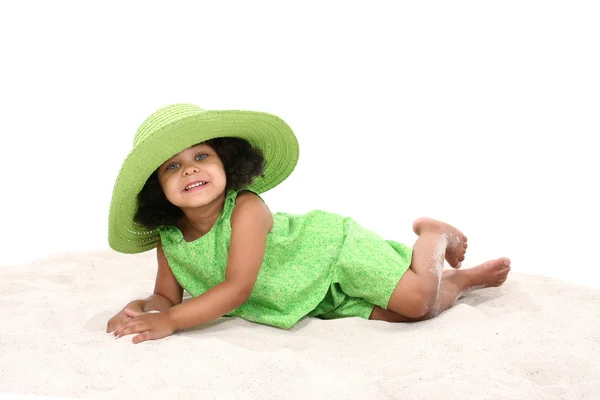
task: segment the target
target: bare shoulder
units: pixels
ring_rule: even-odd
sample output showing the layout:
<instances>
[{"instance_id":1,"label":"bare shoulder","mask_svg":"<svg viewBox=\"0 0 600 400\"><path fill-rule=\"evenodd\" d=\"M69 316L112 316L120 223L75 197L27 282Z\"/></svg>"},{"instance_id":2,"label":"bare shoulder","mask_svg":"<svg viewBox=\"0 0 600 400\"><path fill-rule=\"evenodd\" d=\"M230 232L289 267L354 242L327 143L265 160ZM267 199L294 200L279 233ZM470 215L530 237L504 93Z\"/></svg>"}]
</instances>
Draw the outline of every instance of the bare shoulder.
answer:
<instances>
[{"instance_id":1,"label":"bare shoulder","mask_svg":"<svg viewBox=\"0 0 600 400\"><path fill-rule=\"evenodd\" d=\"M232 226L240 222L245 225L243 221L250 222L266 228L268 233L272 228L273 224L273 217L270 210L264 201L260 197L253 193L248 191L243 191L238 194L232 214Z\"/></svg>"},{"instance_id":2,"label":"bare shoulder","mask_svg":"<svg viewBox=\"0 0 600 400\"><path fill-rule=\"evenodd\" d=\"M265 205L266 207L266 205L262 198L261 198L254 193L249 191L243 190L237 195L236 202L237 205L241 202L246 202L261 203Z\"/></svg>"}]
</instances>

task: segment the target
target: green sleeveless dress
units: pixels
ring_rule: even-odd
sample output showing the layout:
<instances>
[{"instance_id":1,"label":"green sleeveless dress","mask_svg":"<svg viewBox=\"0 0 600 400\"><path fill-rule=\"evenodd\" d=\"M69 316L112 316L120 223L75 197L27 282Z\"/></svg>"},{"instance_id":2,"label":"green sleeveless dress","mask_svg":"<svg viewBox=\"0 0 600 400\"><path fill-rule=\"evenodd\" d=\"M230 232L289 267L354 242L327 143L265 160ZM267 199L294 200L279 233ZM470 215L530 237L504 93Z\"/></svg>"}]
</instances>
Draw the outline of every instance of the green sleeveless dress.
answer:
<instances>
[{"instance_id":1,"label":"green sleeveless dress","mask_svg":"<svg viewBox=\"0 0 600 400\"><path fill-rule=\"evenodd\" d=\"M316 317L324 319L351 317L369 318L375 304L387 310L387 304L398 282L411 264L412 248L397 242L383 239L374 233L362 227L350 218L316 209L300 216L281 212L273 214L274 222L272 231L268 234L264 258L253 292L245 303L227 315L288 330L304 317ZM178 227L160 227L160 239L168 263L177 281L191 296L196 297L215 285L224 281L231 233L230 219L239 192L231 190L227 193L222 211L214 225L208 233L196 240L187 243Z\"/></svg>"}]
</instances>

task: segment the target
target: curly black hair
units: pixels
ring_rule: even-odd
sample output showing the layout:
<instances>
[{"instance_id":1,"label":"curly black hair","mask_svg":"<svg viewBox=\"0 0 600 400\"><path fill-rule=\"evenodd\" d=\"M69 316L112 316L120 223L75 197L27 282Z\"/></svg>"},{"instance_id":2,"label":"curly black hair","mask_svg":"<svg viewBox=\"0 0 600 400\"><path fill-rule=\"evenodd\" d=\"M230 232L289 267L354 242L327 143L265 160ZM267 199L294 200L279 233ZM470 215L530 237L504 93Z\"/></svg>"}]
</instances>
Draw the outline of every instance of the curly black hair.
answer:
<instances>
[{"instance_id":1,"label":"curly black hair","mask_svg":"<svg viewBox=\"0 0 600 400\"><path fill-rule=\"evenodd\" d=\"M265 159L261 150L251 146L249 142L240 138L227 137L212 139L202 143L211 147L217 154L223 163L226 176L226 189L240 190L252 183L257 176L264 176ZM133 220L148 229L155 229L162 226L171 226L176 224L184 215L181 209L173 204L166 198L158 180L158 169L148 179L138 195L139 208Z\"/></svg>"}]
</instances>

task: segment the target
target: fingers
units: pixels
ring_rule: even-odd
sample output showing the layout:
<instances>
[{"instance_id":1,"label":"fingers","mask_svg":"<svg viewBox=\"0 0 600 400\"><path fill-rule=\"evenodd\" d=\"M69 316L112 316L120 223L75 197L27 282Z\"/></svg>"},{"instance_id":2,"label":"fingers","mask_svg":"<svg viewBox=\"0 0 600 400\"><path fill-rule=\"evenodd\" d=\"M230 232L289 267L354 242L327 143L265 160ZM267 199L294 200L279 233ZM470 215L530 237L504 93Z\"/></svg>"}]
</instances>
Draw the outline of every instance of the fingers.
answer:
<instances>
[{"instance_id":1,"label":"fingers","mask_svg":"<svg viewBox=\"0 0 600 400\"><path fill-rule=\"evenodd\" d=\"M132 340L133 343L136 344L143 342L143 341L157 339L153 336L152 331L145 331L135 336Z\"/></svg>"},{"instance_id":2,"label":"fingers","mask_svg":"<svg viewBox=\"0 0 600 400\"><path fill-rule=\"evenodd\" d=\"M111 318L108 323L106 332L109 333L113 332L116 329L124 323L132 319L130 318L132 317L124 316L118 317L120 318L115 317Z\"/></svg>"},{"instance_id":3,"label":"fingers","mask_svg":"<svg viewBox=\"0 0 600 400\"><path fill-rule=\"evenodd\" d=\"M126 322L121 324L120 326L116 328L114 332L114 336L118 337L123 336L125 330L129 329L133 326L138 325L139 321L134 319L130 319L130 320Z\"/></svg>"},{"instance_id":4,"label":"fingers","mask_svg":"<svg viewBox=\"0 0 600 400\"><path fill-rule=\"evenodd\" d=\"M154 332L149 324L139 321L126 324L119 328L115 333L116 339L132 334L139 333L132 340L133 344L137 344L147 340L154 340L163 337Z\"/></svg>"},{"instance_id":5,"label":"fingers","mask_svg":"<svg viewBox=\"0 0 600 400\"><path fill-rule=\"evenodd\" d=\"M118 338L131 334L136 333L142 332L150 328L149 324L144 321L132 319L115 330L114 335Z\"/></svg>"},{"instance_id":6,"label":"fingers","mask_svg":"<svg viewBox=\"0 0 600 400\"><path fill-rule=\"evenodd\" d=\"M135 311L129 308L125 308L125 315L127 315L129 317L134 318L138 316L143 314L143 313Z\"/></svg>"},{"instance_id":7,"label":"fingers","mask_svg":"<svg viewBox=\"0 0 600 400\"><path fill-rule=\"evenodd\" d=\"M118 321L113 318L110 319L108 323L106 332L109 333L113 332L120 324ZM122 321L121 322L122 324Z\"/></svg>"},{"instance_id":8,"label":"fingers","mask_svg":"<svg viewBox=\"0 0 600 400\"><path fill-rule=\"evenodd\" d=\"M127 335L138 334L131 340L135 344L148 340L153 340L162 338L169 335L173 334L174 330L168 317L162 313L138 313L137 311L133 311L134 314L139 316L133 317L134 318L126 317L130 319L115 328L113 334L117 339Z\"/></svg>"}]
</instances>

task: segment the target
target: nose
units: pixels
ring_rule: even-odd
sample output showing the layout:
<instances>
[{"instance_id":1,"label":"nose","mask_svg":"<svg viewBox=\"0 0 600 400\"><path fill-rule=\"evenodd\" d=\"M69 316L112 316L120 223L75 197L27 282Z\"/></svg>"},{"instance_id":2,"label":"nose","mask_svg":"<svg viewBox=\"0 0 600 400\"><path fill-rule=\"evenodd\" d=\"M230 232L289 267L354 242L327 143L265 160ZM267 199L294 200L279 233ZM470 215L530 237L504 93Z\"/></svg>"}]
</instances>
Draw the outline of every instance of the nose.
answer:
<instances>
[{"instance_id":1,"label":"nose","mask_svg":"<svg viewBox=\"0 0 600 400\"><path fill-rule=\"evenodd\" d=\"M183 174L184 176L188 176L199 172L199 167L198 169L197 165L186 165L183 170Z\"/></svg>"}]
</instances>

